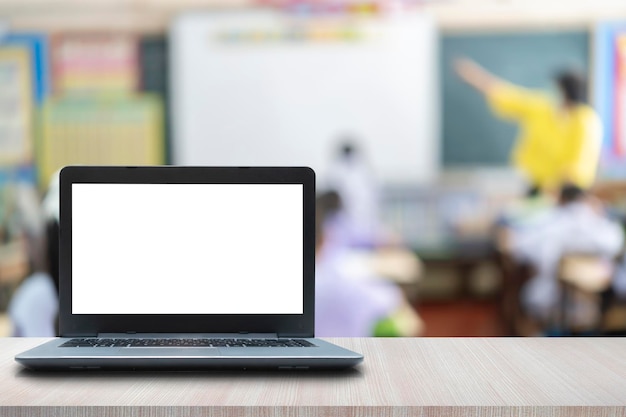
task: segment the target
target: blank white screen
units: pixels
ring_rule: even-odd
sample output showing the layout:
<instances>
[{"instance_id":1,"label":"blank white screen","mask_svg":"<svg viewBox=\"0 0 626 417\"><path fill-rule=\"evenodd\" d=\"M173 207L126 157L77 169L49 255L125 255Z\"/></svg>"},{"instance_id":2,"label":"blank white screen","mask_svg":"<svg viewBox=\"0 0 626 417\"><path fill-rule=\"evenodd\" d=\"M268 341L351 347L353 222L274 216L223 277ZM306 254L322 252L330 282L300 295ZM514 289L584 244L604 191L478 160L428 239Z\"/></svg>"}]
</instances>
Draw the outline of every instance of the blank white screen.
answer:
<instances>
[{"instance_id":1,"label":"blank white screen","mask_svg":"<svg viewBox=\"0 0 626 417\"><path fill-rule=\"evenodd\" d=\"M302 184L72 184L72 314L303 314L303 197Z\"/></svg>"}]
</instances>

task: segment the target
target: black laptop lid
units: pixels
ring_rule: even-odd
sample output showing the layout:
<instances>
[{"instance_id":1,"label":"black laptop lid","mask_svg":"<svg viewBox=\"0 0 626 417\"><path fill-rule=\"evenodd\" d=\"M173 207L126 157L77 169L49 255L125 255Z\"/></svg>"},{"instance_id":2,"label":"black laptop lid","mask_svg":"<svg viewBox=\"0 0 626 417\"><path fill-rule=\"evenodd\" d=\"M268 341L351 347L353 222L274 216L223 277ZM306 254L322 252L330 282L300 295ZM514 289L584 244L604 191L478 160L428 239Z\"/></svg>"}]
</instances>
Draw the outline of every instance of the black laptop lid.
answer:
<instances>
[{"instance_id":1,"label":"black laptop lid","mask_svg":"<svg viewBox=\"0 0 626 417\"><path fill-rule=\"evenodd\" d=\"M302 167L76 167L65 167L60 173L60 332L62 336L93 335L100 333L276 333L282 336L312 337L314 326L314 224L315 175L311 169Z\"/></svg>"}]
</instances>

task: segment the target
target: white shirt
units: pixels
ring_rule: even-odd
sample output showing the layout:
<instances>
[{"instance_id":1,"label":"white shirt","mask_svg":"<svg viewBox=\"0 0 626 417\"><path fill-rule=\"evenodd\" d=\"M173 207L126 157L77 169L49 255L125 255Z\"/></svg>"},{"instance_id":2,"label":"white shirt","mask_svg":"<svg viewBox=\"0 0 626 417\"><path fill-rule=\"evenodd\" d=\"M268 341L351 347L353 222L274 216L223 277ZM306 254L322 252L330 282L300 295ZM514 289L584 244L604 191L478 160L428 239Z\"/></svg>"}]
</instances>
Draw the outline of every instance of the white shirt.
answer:
<instances>
[{"instance_id":1,"label":"white shirt","mask_svg":"<svg viewBox=\"0 0 626 417\"><path fill-rule=\"evenodd\" d=\"M395 285L373 276L362 276L368 273L364 270L356 277L353 268L344 268L348 253L343 249L330 245L323 249L317 257L316 268L316 276L315 335L321 337L372 337L375 326L379 321L388 317L400 307L403 295ZM351 274L348 269L352 270Z\"/></svg>"},{"instance_id":2,"label":"white shirt","mask_svg":"<svg viewBox=\"0 0 626 417\"><path fill-rule=\"evenodd\" d=\"M560 294L557 279L559 262L563 256L569 253L587 253L603 256L609 259L617 255L621 249L624 241L623 231L619 225L593 210L587 203L577 202L555 208L543 218L541 222L534 223L530 226L513 229L511 245L511 252L516 259L530 263L538 270L522 290L522 302L530 313L546 317L558 303Z\"/></svg>"},{"instance_id":3,"label":"white shirt","mask_svg":"<svg viewBox=\"0 0 626 417\"><path fill-rule=\"evenodd\" d=\"M11 299L8 309L9 317L13 327L13 336L22 337L52 337L56 335L55 326L55 322L58 312L58 295L52 279L48 274L41 272L37 272L25 279L17 289Z\"/></svg>"},{"instance_id":4,"label":"white shirt","mask_svg":"<svg viewBox=\"0 0 626 417\"><path fill-rule=\"evenodd\" d=\"M348 158L339 160L330 170L328 180L328 186L337 192L341 198L342 210L345 214L346 227L350 237L350 243L356 246L375 246L380 239L381 231L378 187L368 167L363 160L355 154Z\"/></svg>"}]
</instances>

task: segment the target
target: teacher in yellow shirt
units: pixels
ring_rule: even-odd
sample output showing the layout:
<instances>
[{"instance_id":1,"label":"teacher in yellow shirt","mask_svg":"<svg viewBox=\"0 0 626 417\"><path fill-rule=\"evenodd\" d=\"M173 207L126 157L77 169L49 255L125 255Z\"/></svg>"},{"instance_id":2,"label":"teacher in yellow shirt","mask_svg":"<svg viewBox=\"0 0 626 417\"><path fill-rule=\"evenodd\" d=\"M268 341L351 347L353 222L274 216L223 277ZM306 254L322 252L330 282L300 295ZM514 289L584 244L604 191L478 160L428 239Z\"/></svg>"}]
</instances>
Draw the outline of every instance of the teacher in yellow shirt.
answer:
<instances>
[{"instance_id":1,"label":"teacher in yellow shirt","mask_svg":"<svg viewBox=\"0 0 626 417\"><path fill-rule=\"evenodd\" d=\"M585 103L585 81L575 72L563 72L555 78L561 97L560 103L555 103L553 99L543 92L530 90L507 82L493 75L471 60L462 59L455 62L455 69L461 78L484 95L494 113L503 118L515 121L519 124L520 132L512 157L514 165L524 173L531 184L531 191L556 191L564 184L568 183L587 190L594 182L600 157L602 128L600 120L595 111Z\"/></svg>"}]
</instances>

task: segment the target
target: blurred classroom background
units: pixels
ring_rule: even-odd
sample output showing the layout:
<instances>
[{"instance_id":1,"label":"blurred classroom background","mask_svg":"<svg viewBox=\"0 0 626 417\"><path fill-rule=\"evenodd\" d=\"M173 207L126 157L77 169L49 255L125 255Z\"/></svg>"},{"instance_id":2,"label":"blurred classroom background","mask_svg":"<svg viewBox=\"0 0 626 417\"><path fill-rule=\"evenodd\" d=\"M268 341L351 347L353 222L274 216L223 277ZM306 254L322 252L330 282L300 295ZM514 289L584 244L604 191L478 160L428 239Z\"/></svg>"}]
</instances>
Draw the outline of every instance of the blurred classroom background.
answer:
<instances>
[{"instance_id":1,"label":"blurred classroom background","mask_svg":"<svg viewBox=\"0 0 626 417\"><path fill-rule=\"evenodd\" d=\"M334 189L345 200L330 211L364 200L376 201L375 217L385 232L385 243L354 245L336 269L352 278L372 275L401 293L402 301L371 327L371 335L445 336L626 335L626 295L615 288L623 261L621 252L610 259L589 254L563 254L552 277L560 293L555 319L538 327L527 323L528 313L520 303L521 294L533 271L509 257L494 231L499 217L520 202L528 184L509 162L518 127L494 116L483 97L458 78L453 65L456 58L469 57L496 75L525 87L552 91L552 76L562 68L575 68L587 74L589 99L603 125L602 154L596 182L590 191L618 225L626 219L626 4L621 0L243 0L1 0L0 5L0 336L19 333L9 311L11 302L37 270L54 276L54 261L42 242L58 214L54 190L55 172L67 164L308 165L316 169L320 195ZM367 172L350 183L347 174L334 166L342 144L348 142L364 157ZM582 321L568 320L566 300L586 300ZM51 317L55 312L38 312L35 304L31 317ZM51 301L57 290L52 287L39 295ZM29 318L28 302L18 315ZM358 306L363 302L356 297L345 301ZM341 240L335 231L328 240Z\"/></svg>"}]
</instances>

